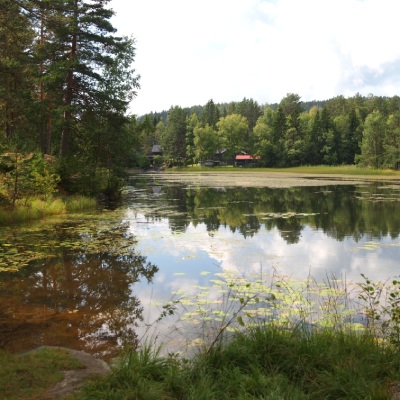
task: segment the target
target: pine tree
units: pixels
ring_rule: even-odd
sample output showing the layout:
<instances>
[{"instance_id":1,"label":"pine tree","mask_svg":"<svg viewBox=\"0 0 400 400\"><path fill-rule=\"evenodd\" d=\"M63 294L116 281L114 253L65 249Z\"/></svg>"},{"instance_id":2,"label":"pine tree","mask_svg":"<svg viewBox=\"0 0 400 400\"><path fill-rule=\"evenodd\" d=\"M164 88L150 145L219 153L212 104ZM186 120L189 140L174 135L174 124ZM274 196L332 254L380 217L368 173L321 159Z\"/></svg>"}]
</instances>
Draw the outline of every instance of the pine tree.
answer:
<instances>
[{"instance_id":1,"label":"pine tree","mask_svg":"<svg viewBox=\"0 0 400 400\"><path fill-rule=\"evenodd\" d=\"M212 99L210 100L209 100L205 106L201 119L203 126L206 126L207 124L213 128L215 128L218 121L219 121L220 117L219 109L218 108L215 104Z\"/></svg>"},{"instance_id":2,"label":"pine tree","mask_svg":"<svg viewBox=\"0 0 400 400\"><path fill-rule=\"evenodd\" d=\"M33 87L33 79L32 44L34 36L33 29L27 16L16 2L11 0L0 0L0 117L0 130L4 132L5 138L14 142L23 142L21 135L26 135L28 121L27 121L32 99Z\"/></svg>"}]
</instances>

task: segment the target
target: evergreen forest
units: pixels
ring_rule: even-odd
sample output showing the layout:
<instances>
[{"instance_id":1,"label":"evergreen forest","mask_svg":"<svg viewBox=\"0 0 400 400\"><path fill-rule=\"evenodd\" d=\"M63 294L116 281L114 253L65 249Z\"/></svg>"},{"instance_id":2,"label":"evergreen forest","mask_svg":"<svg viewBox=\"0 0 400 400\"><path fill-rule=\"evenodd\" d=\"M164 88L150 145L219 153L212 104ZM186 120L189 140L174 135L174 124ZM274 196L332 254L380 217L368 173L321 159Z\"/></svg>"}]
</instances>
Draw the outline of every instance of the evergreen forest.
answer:
<instances>
[{"instance_id":1,"label":"evergreen forest","mask_svg":"<svg viewBox=\"0 0 400 400\"><path fill-rule=\"evenodd\" d=\"M187 108L172 106L168 111L154 112L141 116L129 115L129 106L139 90L140 77L134 68L136 46L134 38L119 36L111 21L114 11L108 7L111 0L0 0L0 202L14 204L17 199L38 194L48 196L59 186L67 193L96 194L116 194L122 186L126 168L137 167L191 165L210 159L228 165L233 163L237 154L248 154L258 161L252 166L275 167L289 167L303 165L329 165L356 164L368 167L398 169L400 160L400 97L363 96L358 94L348 98L341 96L321 101L302 101L299 94L289 93L279 103L261 105L251 98L219 104L210 99L206 104ZM154 145L159 145L162 152L154 155Z\"/></svg>"}]
</instances>

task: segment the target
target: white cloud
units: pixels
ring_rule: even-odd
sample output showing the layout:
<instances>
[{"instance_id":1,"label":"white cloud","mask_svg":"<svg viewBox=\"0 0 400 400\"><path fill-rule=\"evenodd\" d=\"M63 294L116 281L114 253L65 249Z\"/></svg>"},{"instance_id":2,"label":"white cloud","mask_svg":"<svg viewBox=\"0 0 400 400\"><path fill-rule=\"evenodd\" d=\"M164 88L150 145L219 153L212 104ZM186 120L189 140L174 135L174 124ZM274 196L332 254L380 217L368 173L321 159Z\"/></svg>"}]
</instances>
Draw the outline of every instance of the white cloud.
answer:
<instances>
[{"instance_id":1,"label":"white cloud","mask_svg":"<svg viewBox=\"0 0 400 400\"><path fill-rule=\"evenodd\" d=\"M352 95L358 92L366 95L371 91L377 95L393 95L399 92L398 80L391 78L390 66L400 59L400 48L397 44L397 19L400 3L396 0L221 0L216 1L160 0L112 0L109 5L117 12L113 22L119 33L133 35L137 41L137 54L135 68L141 76L141 90L132 105L132 112L138 114L166 109L173 105L188 106L205 103L212 97L216 102L237 101L244 97L253 98L260 103L278 102L289 92L299 93L303 100L324 99L338 95Z\"/></svg>"}]
</instances>

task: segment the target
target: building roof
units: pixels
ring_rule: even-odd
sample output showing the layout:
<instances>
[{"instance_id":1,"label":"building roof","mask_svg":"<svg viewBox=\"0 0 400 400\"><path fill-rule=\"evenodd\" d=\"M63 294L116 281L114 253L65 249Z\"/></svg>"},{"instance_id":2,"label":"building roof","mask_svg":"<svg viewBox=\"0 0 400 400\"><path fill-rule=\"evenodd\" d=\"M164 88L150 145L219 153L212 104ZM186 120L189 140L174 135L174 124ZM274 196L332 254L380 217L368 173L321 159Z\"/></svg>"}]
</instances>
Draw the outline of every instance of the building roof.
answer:
<instances>
[{"instance_id":1,"label":"building roof","mask_svg":"<svg viewBox=\"0 0 400 400\"><path fill-rule=\"evenodd\" d=\"M239 154L241 155L236 155L235 159L238 160L243 160L241 161L248 160L259 160L260 158L260 156L253 157L252 155L246 154Z\"/></svg>"},{"instance_id":2,"label":"building roof","mask_svg":"<svg viewBox=\"0 0 400 400\"><path fill-rule=\"evenodd\" d=\"M159 145L153 145L152 148L152 153L161 153L162 151L161 146Z\"/></svg>"}]
</instances>

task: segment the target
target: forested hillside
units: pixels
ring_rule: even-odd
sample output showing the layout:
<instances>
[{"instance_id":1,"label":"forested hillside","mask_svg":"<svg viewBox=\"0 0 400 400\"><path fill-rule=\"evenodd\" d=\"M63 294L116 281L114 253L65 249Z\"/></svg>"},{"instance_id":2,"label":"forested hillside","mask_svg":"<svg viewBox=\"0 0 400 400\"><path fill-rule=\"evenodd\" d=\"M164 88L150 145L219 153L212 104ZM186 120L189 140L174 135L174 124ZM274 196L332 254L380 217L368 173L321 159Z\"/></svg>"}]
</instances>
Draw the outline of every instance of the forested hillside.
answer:
<instances>
[{"instance_id":1,"label":"forested hillside","mask_svg":"<svg viewBox=\"0 0 400 400\"><path fill-rule=\"evenodd\" d=\"M187 108L175 106L166 112L148 114L141 118L142 134L143 141L149 143L161 143L166 159L178 159L190 163L215 157L223 148L226 161L232 160L235 154L244 153L259 157L258 165L272 167L286 167L302 165L319 165L358 164L375 168L398 168L400 160L400 97L361 96L357 94L349 98L341 96L326 100L302 102L300 95L290 93L277 104L260 105L252 99L245 98L239 102L216 104L211 99L206 105Z\"/></svg>"}]
</instances>

